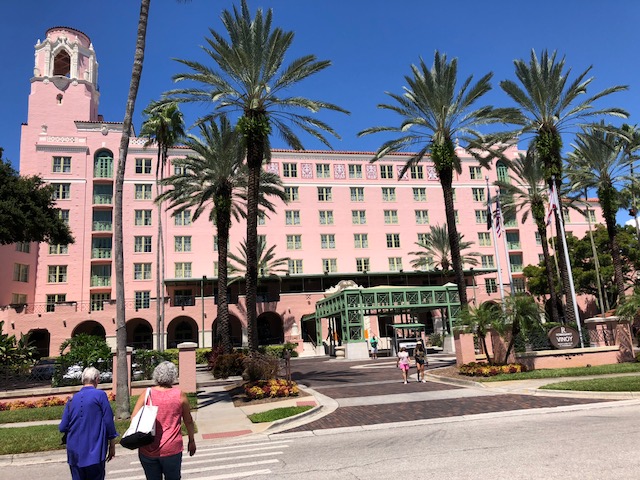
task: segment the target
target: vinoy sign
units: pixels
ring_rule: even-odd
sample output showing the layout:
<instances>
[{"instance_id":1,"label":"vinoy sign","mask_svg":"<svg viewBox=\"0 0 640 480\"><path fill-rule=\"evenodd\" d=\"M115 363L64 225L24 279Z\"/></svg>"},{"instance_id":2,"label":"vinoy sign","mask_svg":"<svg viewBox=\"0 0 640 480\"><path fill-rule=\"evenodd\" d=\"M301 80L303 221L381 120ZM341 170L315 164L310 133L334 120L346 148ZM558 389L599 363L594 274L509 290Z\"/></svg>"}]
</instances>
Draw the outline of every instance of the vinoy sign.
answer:
<instances>
[{"instance_id":1,"label":"vinoy sign","mask_svg":"<svg viewBox=\"0 0 640 480\"><path fill-rule=\"evenodd\" d=\"M558 326L551 329L548 334L551 344L558 349L568 349L575 348L579 344L580 340L578 331L572 327L564 326Z\"/></svg>"}]
</instances>

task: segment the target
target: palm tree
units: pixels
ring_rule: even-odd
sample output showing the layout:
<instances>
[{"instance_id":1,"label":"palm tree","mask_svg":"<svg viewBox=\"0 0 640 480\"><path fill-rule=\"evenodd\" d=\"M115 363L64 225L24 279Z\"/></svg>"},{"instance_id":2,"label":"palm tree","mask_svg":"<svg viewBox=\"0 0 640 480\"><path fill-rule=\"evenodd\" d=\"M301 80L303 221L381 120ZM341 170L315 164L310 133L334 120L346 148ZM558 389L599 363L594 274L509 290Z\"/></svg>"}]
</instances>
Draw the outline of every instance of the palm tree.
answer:
<instances>
[{"instance_id":1,"label":"palm tree","mask_svg":"<svg viewBox=\"0 0 640 480\"><path fill-rule=\"evenodd\" d=\"M620 192L616 188L626 177L628 161L618 135L605 131L605 126L602 121L599 126L595 127L584 128L582 132L577 134L573 149L568 158L570 169L568 175L576 187L582 189L596 189L606 226L614 269L614 275L618 296L618 303L623 303L625 295L625 285L619 247L617 240L617 232L616 215L621 206Z\"/></svg>"},{"instance_id":2,"label":"palm tree","mask_svg":"<svg viewBox=\"0 0 640 480\"><path fill-rule=\"evenodd\" d=\"M141 77L146 43L146 34L149 14L150 0L141 0L140 10L132 74L123 123L117 170L114 188L114 253L116 296L116 341L117 363L116 402L116 419L126 419L130 417L130 401L128 385L128 365L126 351L127 335L126 328L124 274L123 235L123 219L122 215L123 203L123 188L126 163L134 109Z\"/></svg>"},{"instance_id":3,"label":"palm tree","mask_svg":"<svg viewBox=\"0 0 640 480\"><path fill-rule=\"evenodd\" d=\"M246 189L246 169L244 165L245 150L241 137L232 126L225 115L219 118L219 125L212 121L199 125L200 138L190 134L184 143L192 152L184 158L175 160L174 165L179 168L179 173L161 181L162 185L174 187L157 198L157 202L170 201L169 207L178 213L192 207L194 221L210 207L209 219L217 226L218 268L217 305L218 331L222 339L224 353L230 353L232 349L229 327L229 313L227 297L227 253L232 215L238 220L241 214L238 205L239 190Z\"/></svg>"},{"instance_id":4,"label":"palm tree","mask_svg":"<svg viewBox=\"0 0 640 480\"><path fill-rule=\"evenodd\" d=\"M640 150L640 129L635 125L623 124L620 130L624 154L629 165L629 176L627 188L624 189L626 201L626 205L629 209L629 213L634 219L637 235L640 242L640 222L638 219L638 210L636 186L637 179L634 174L634 163L640 158L637 152Z\"/></svg>"},{"instance_id":5,"label":"palm tree","mask_svg":"<svg viewBox=\"0 0 640 480\"><path fill-rule=\"evenodd\" d=\"M157 145L156 182L156 197L160 197L163 191L161 181L164 177L164 169L167 163L169 148L175 146L185 135L183 116L175 102L165 103L152 102L143 112L146 118L142 124L140 136L148 139L144 146ZM164 350L163 338L164 326L164 294L165 262L164 258L165 250L162 220L162 202L157 202L158 222L156 257L156 281L157 347L160 352Z\"/></svg>"},{"instance_id":6,"label":"palm tree","mask_svg":"<svg viewBox=\"0 0 640 480\"><path fill-rule=\"evenodd\" d=\"M521 154L508 165L512 173L510 182L496 181L495 183L505 195L502 203L505 211L521 212L521 221L524 225L530 214L535 224L541 241L543 253L547 280L549 290L549 299L552 322L560 322L560 316L558 310L557 295L555 289L554 275L547 237L547 226L545 206L548 201L547 190L544 186L543 166L535 152L529 151L526 156Z\"/></svg>"},{"instance_id":7,"label":"palm tree","mask_svg":"<svg viewBox=\"0 0 640 480\"><path fill-rule=\"evenodd\" d=\"M593 77L587 77L592 67L588 68L568 84L568 79L571 69L565 70L565 58L557 59L555 51L550 53L544 49L540 59L532 49L529 62L519 59L514 61L516 76L520 84L510 80L501 81L500 86L517 105L520 112L519 118L513 123L522 126L515 132L509 132L509 136L517 135L521 136L530 134L534 136L531 146L539 157L543 166L543 174L548 187L552 186L554 176L556 192L561 192L561 180L563 176L563 167L561 154L562 144L562 134L596 116L611 115L625 118L629 115L624 110L617 108L594 109L593 103L599 99L616 92L626 90L627 86L613 86L585 99L580 95L585 95ZM567 298L571 298L567 269L562 255L559 256L564 290ZM556 215L556 230L558 237L558 244L561 244L560 231L561 215ZM576 322L573 309L569 308L565 310L569 321Z\"/></svg>"},{"instance_id":8,"label":"palm tree","mask_svg":"<svg viewBox=\"0 0 640 480\"><path fill-rule=\"evenodd\" d=\"M288 265L289 257L275 258L275 244L267 248L266 240L261 236L258 240L258 251L257 255L258 261L259 280L266 277L270 278L279 277L279 274L284 274L288 272ZM247 242L243 241L240 246L238 255L229 252L229 259L236 263L230 264L229 269L231 273L235 274L246 275L247 270L248 252Z\"/></svg>"},{"instance_id":9,"label":"palm tree","mask_svg":"<svg viewBox=\"0 0 640 480\"><path fill-rule=\"evenodd\" d=\"M245 139L247 151L248 179L247 212L247 242L248 246L246 300L249 346L250 350L257 351L258 343L256 316L256 303L258 272L256 255L258 250L257 223L260 173L264 161L270 161L270 147L269 136L274 127L289 146L297 150L305 149L291 126L299 128L317 139L331 149L324 132L339 138L338 134L327 124L315 117L294 113L299 109L315 112L324 109L348 113L336 105L299 96L288 96L287 91L298 83L330 66L330 61L318 61L314 55L303 56L285 65L285 58L295 34L272 26L272 9L267 10L266 16L260 8L252 19L246 0L242 0L240 9L223 10L221 19L230 40L211 29L204 52L213 62L213 68L196 61L177 60L191 71L174 76L175 82L190 81L197 83L197 87L172 90L166 95L180 102L193 102L211 104L214 110L203 119L215 118L226 112L239 113L238 128Z\"/></svg>"},{"instance_id":10,"label":"palm tree","mask_svg":"<svg viewBox=\"0 0 640 480\"><path fill-rule=\"evenodd\" d=\"M426 234L424 240L415 244L423 250L409 253L418 257L411 261L411 266L416 269L431 268L435 265L440 267L445 272L451 268L451 250L447 226L436 225L431 227L430 232ZM463 241L464 235L458 234L458 243L461 253L462 263L475 266L479 263L477 259L481 254L477 252L462 254L462 251L472 246L474 242L468 241Z\"/></svg>"},{"instance_id":11,"label":"palm tree","mask_svg":"<svg viewBox=\"0 0 640 480\"><path fill-rule=\"evenodd\" d=\"M475 333L480 341L488 362L491 366L495 360L489 356L489 352L487 346L486 337L496 325L503 314L498 304L491 302L485 302L476 308L472 307L461 311L461 317L456 320L457 325L463 326L471 332Z\"/></svg>"},{"instance_id":12,"label":"palm tree","mask_svg":"<svg viewBox=\"0 0 640 480\"><path fill-rule=\"evenodd\" d=\"M402 118L398 126L374 127L360 131L359 136L382 132L398 132L400 137L383 142L371 161L376 161L388 154L416 147L420 148L417 153L413 153L405 165L401 175L412 166L424 160L432 160L438 174L443 193L453 268L462 306L467 304L467 295L454 208L452 183L454 172L461 173L461 162L456 152L454 138L475 149L468 151L484 165L488 162L478 152L484 148L483 136L475 129L481 125L510 120L514 112L509 109L494 109L488 106L475 109L475 102L491 89L491 72L472 85L472 76L468 77L457 91L457 59L447 62L447 57L436 51L433 66L429 69L421 58L418 66L411 65L412 74L404 77L408 85L402 94L387 93L393 100L394 104L381 104L377 107L397 113Z\"/></svg>"}]
</instances>

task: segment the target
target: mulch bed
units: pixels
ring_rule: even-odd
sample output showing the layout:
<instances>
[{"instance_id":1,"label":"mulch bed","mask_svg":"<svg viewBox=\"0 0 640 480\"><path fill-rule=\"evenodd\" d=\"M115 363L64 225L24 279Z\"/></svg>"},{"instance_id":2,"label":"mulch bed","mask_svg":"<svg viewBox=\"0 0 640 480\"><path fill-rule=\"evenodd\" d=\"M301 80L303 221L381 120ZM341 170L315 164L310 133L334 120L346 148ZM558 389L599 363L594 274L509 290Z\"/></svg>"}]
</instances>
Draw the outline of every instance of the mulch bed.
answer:
<instances>
[{"instance_id":1,"label":"mulch bed","mask_svg":"<svg viewBox=\"0 0 640 480\"><path fill-rule=\"evenodd\" d=\"M283 397L267 398L250 400L244 392L243 384L227 387L227 390L232 398L235 407L238 407L271 403L275 403L284 400L305 397L310 395L300 389L299 394L293 397Z\"/></svg>"}]
</instances>

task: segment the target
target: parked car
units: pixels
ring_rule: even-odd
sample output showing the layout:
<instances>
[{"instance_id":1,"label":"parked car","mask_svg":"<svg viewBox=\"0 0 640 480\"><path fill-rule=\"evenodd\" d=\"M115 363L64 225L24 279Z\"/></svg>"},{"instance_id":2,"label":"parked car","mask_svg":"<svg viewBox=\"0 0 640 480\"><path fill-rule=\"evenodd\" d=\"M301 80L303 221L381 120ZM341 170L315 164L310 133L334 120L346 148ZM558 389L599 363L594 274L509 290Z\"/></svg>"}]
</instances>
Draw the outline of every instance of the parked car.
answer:
<instances>
[{"instance_id":1,"label":"parked car","mask_svg":"<svg viewBox=\"0 0 640 480\"><path fill-rule=\"evenodd\" d=\"M55 372L56 363L56 359L46 358L41 358L32 368L29 377L32 380L51 380Z\"/></svg>"},{"instance_id":2,"label":"parked car","mask_svg":"<svg viewBox=\"0 0 640 480\"><path fill-rule=\"evenodd\" d=\"M78 364L68 367L66 372L63 376L63 380L75 380L80 381L84 367ZM100 383L108 382L112 382L112 372L106 371L100 371Z\"/></svg>"}]
</instances>

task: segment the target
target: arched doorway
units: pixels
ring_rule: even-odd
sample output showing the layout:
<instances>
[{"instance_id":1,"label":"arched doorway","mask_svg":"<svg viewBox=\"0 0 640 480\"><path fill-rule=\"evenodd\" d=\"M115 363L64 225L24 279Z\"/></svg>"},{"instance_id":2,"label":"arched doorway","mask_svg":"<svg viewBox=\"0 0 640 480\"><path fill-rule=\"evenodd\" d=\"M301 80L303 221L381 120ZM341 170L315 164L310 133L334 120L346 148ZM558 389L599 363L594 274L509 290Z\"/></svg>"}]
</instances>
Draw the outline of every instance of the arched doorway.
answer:
<instances>
[{"instance_id":1,"label":"arched doorway","mask_svg":"<svg viewBox=\"0 0 640 480\"><path fill-rule=\"evenodd\" d=\"M94 336L98 336L106 340L106 333L104 327L99 323L92 320L81 322L75 329L74 329L71 336L73 337L81 334L85 334Z\"/></svg>"},{"instance_id":2,"label":"arched doorway","mask_svg":"<svg viewBox=\"0 0 640 480\"><path fill-rule=\"evenodd\" d=\"M198 343L198 330L197 323L192 318L184 316L180 316L170 322L167 329L167 348L176 348L178 344L185 342L191 342Z\"/></svg>"},{"instance_id":3,"label":"arched doorway","mask_svg":"<svg viewBox=\"0 0 640 480\"><path fill-rule=\"evenodd\" d=\"M280 344L284 343L284 331L282 318L277 313L271 312L266 312L257 317L258 335L258 341L259 345L265 345Z\"/></svg>"},{"instance_id":4,"label":"arched doorway","mask_svg":"<svg viewBox=\"0 0 640 480\"><path fill-rule=\"evenodd\" d=\"M28 332L29 338L29 345L34 347L37 349L36 358L49 357L50 355L50 334L48 330L44 329L35 329Z\"/></svg>"},{"instance_id":5,"label":"arched doorway","mask_svg":"<svg viewBox=\"0 0 640 480\"><path fill-rule=\"evenodd\" d=\"M143 319L138 318L130 320L126 323L127 331L127 345L131 346L135 349L145 349L149 350L153 349L153 330L149 322Z\"/></svg>"},{"instance_id":6,"label":"arched doorway","mask_svg":"<svg viewBox=\"0 0 640 480\"><path fill-rule=\"evenodd\" d=\"M233 347L241 347L243 335L242 334L242 322L236 317L230 314L229 319L229 326L231 341ZM217 332L218 324L218 318L212 324L212 345L216 346L220 343L220 339Z\"/></svg>"}]
</instances>

